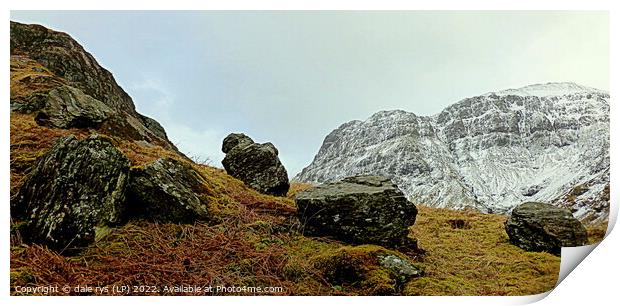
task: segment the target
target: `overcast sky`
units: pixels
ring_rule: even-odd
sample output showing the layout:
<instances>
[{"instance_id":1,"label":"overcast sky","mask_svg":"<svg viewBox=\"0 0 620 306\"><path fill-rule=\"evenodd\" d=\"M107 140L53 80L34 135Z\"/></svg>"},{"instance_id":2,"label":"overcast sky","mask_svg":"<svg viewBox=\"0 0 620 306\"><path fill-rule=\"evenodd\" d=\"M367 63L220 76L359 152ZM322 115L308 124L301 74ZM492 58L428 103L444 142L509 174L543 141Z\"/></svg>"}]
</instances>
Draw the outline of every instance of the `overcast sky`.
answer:
<instances>
[{"instance_id":1,"label":"overcast sky","mask_svg":"<svg viewBox=\"0 0 620 306\"><path fill-rule=\"evenodd\" d=\"M211 158L215 166L221 167L221 141L230 132L244 132L259 142L271 141L278 147L281 159L292 177L310 162L328 133L346 121L366 118L380 110L401 109L421 115L431 115L464 98L488 92L538 83L569 81L605 90L609 90L609 20L606 12L183 12L98 12L60 11L38 12L12 11L11 20L39 24L68 33L85 47L102 65L113 73L118 83L132 96L139 112L157 119L165 128L172 141L187 155Z\"/></svg>"}]
</instances>

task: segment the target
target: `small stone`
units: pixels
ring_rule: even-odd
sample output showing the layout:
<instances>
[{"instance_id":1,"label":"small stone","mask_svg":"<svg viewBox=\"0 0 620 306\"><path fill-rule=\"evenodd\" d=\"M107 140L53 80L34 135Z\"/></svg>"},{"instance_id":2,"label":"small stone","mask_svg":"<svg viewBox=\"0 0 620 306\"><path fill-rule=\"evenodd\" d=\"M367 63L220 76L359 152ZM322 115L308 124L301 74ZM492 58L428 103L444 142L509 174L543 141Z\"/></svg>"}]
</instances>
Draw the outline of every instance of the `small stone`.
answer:
<instances>
[{"instance_id":1,"label":"small stone","mask_svg":"<svg viewBox=\"0 0 620 306\"><path fill-rule=\"evenodd\" d=\"M422 276L423 274L422 270L412 264L407 260L392 254L386 255L379 255L379 261L381 266L386 269L392 272L393 275L403 282L409 279L416 277Z\"/></svg>"}]
</instances>

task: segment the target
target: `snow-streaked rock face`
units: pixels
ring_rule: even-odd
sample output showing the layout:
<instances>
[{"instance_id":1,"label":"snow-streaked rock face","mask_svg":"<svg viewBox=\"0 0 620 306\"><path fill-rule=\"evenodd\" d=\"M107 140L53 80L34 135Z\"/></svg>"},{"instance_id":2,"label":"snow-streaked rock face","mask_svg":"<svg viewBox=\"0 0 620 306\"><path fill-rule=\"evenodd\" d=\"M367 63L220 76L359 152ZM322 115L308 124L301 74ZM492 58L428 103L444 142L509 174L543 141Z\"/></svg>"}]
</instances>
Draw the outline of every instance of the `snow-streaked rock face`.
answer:
<instances>
[{"instance_id":1,"label":"snow-streaked rock face","mask_svg":"<svg viewBox=\"0 0 620 306\"><path fill-rule=\"evenodd\" d=\"M607 219L609 211L609 96L607 92L571 83L550 83L500 91L465 99L448 107L434 116L420 116L400 110L378 112L365 121L352 121L342 125L327 136L312 163L296 176L295 180L316 183L334 181L348 176L364 174L389 176L414 203L458 209L473 208L486 212L505 213L517 205L529 201L548 202L571 209L575 216L585 222L599 222Z\"/></svg>"}]
</instances>

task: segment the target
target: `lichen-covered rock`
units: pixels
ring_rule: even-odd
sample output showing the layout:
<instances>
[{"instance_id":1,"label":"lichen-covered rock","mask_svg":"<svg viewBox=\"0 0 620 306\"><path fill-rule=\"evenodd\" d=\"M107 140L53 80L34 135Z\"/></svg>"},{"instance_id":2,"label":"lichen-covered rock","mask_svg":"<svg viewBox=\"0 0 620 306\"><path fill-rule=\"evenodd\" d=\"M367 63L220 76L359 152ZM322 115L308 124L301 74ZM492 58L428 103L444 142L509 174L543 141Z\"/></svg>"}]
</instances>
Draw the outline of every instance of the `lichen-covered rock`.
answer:
<instances>
[{"instance_id":1,"label":"lichen-covered rock","mask_svg":"<svg viewBox=\"0 0 620 306\"><path fill-rule=\"evenodd\" d=\"M295 200L298 208L298 215L304 227L304 233L312 235L319 235L332 236L343 241L353 243L370 243L393 247L403 246L410 242L407 237L409 232L408 227L414 224L417 213L417 208L413 203L409 202L397 186L387 178L378 176L357 176L343 179L342 181L326 184L298 193Z\"/></svg>"},{"instance_id":2,"label":"lichen-covered rock","mask_svg":"<svg viewBox=\"0 0 620 306\"><path fill-rule=\"evenodd\" d=\"M228 174L242 181L250 187L262 193L279 196L285 196L289 189L289 183L287 171L281 163L278 157L278 151L273 144L269 143L262 144L254 143L252 139L246 135L233 133L227 136L223 141L222 150L226 155L222 163Z\"/></svg>"},{"instance_id":3,"label":"lichen-covered rock","mask_svg":"<svg viewBox=\"0 0 620 306\"><path fill-rule=\"evenodd\" d=\"M505 228L511 243L527 251L543 251L558 255L561 253L561 247L566 247L579 246L587 244L587 233L585 228L568 210L556 207L550 204L531 202L518 205L512 212L505 224Z\"/></svg>"},{"instance_id":4,"label":"lichen-covered rock","mask_svg":"<svg viewBox=\"0 0 620 306\"><path fill-rule=\"evenodd\" d=\"M207 199L204 195L204 178L187 164L177 160L166 158L157 160L143 167L135 167L131 169L128 191L128 203L131 216L164 223L191 223L195 221L209 219L209 204Z\"/></svg>"},{"instance_id":5,"label":"lichen-covered rock","mask_svg":"<svg viewBox=\"0 0 620 306\"><path fill-rule=\"evenodd\" d=\"M39 111L35 119L40 125L62 128L70 128L74 127L81 128L98 128L114 111L100 101L85 94L80 90L76 88L68 86L61 86L52 90L48 93L45 105L43 109Z\"/></svg>"},{"instance_id":6,"label":"lichen-covered rock","mask_svg":"<svg viewBox=\"0 0 620 306\"><path fill-rule=\"evenodd\" d=\"M347 246L318 256L312 259L315 267L331 285L353 287L360 289L370 295L388 295L397 294L405 283L413 278L423 276L423 271L412 263L406 256L400 253L388 250L382 247L373 245L361 245L359 246Z\"/></svg>"},{"instance_id":7,"label":"lichen-covered rock","mask_svg":"<svg viewBox=\"0 0 620 306\"><path fill-rule=\"evenodd\" d=\"M36 164L12 202L12 216L26 220L23 232L26 241L44 244L53 249L62 251L82 247L94 241L96 228L118 224L122 221L126 188L130 161L105 137L94 135L81 141L72 135L60 139Z\"/></svg>"},{"instance_id":8,"label":"lichen-covered rock","mask_svg":"<svg viewBox=\"0 0 620 306\"><path fill-rule=\"evenodd\" d=\"M420 276L424 273L422 270L414 265L408 260L402 256L398 256L394 254L379 254L378 257L380 266L390 272L390 273L399 283L403 283L412 278Z\"/></svg>"}]
</instances>

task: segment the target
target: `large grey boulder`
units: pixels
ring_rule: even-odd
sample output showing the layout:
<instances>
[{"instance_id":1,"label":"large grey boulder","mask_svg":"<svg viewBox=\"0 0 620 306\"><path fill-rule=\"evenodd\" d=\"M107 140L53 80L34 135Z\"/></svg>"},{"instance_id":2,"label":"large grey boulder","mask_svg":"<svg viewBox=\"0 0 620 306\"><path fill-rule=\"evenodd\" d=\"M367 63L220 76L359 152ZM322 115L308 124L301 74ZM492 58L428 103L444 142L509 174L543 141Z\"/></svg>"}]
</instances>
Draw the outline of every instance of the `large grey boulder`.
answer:
<instances>
[{"instance_id":1,"label":"large grey boulder","mask_svg":"<svg viewBox=\"0 0 620 306\"><path fill-rule=\"evenodd\" d=\"M392 247L404 246L410 242L407 237L409 232L408 228L415 223L417 208L413 203L409 202L400 189L387 178L378 176L357 176L343 179L342 181L324 184L312 189L298 193L295 200L298 207L298 215L304 227L304 233L312 235L332 236L342 241L359 244L369 243Z\"/></svg>"},{"instance_id":2,"label":"large grey boulder","mask_svg":"<svg viewBox=\"0 0 620 306\"><path fill-rule=\"evenodd\" d=\"M81 141L72 135L60 139L45 155L40 158L22 186L12 204L12 215L25 220L24 237L26 241L43 244L55 250L67 250L84 246L94 241L96 228L119 224L123 220L125 193L130 163L126 157L105 137L94 135Z\"/></svg>"},{"instance_id":3,"label":"large grey boulder","mask_svg":"<svg viewBox=\"0 0 620 306\"><path fill-rule=\"evenodd\" d=\"M50 91L47 97L44 108L39 111L35 119L39 125L61 128L70 128L74 127L81 128L97 128L115 112L102 102L84 93L79 89L69 86L61 86Z\"/></svg>"},{"instance_id":4,"label":"large grey boulder","mask_svg":"<svg viewBox=\"0 0 620 306\"><path fill-rule=\"evenodd\" d=\"M285 196L289 189L288 173L278 158L278 151L273 144L269 143L261 144L256 143L249 137L243 134L234 133L227 136L223 141L222 150L226 155L222 163L228 174L242 181L250 187L262 193L279 196Z\"/></svg>"},{"instance_id":5,"label":"large grey boulder","mask_svg":"<svg viewBox=\"0 0 620 306\"><path fill-rule=\"evenodd\" d=\"M209 218L208 200L205 196L204 178L187 163L169 158L157 160L142 167L135 167L131 169L128 193L128 204L131 217L135 217L165 223L191 223L197 220L204 220Z\"/></svg>"},{"instance_id":6,"label":"large grey boulder","mask_svg":"<svg viewBox=\"0 0 620 306\"><path fill-rule=\"evenodd\" d=\"M549 204L533 202L529 202L517 206L512 212L505 224L505 228L511 243L527 251L548 252L559 256L561 252L561 247L568 247L585 245L588 242L586 229L568 210L556 207Z\"/></svg>"}]
</instances>

